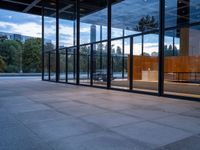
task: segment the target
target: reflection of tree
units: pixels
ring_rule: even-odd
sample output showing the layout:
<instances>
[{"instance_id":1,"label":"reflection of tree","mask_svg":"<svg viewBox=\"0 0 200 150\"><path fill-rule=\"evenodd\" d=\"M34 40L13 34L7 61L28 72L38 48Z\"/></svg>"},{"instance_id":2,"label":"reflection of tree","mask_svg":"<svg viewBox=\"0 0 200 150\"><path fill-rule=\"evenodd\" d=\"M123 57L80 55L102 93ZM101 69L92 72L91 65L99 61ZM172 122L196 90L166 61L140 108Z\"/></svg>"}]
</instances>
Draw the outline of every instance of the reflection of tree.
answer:
<instances>
[{"instance_id":1,"label":"reflection of tree","mask_svg":"<svg viewBox=\"0 0 200 150\"><path fill-rule=\"evenodd\" d=\"M143 32L147 30L150 30L158 28L158 23L155 18L156 17L152 16L147 15L147 16L141 18L136 26L136 31L140 31Z\"/></svg>"},{"instance_id":2,"label":"reflection of tree","mask_svg":"<svg viewBox=\"0 0 200 150\"><path fill-rule=\"evenodd\" d=\"M26 40L24 44L23 53L22 51L23 65L23 71L26 72L41 72L41 39L39 38L32 38L27 40Z\"/></svg>"},{"instance_id":3,"label":"reflection of tree","mask_svg":"<svg viewBox=\"0 0 200 150\"><path fill-rule=\"evenodd\" d=\"M49 51L54 49L54 45L51 43L45 43L44 46L44 51Z\"/></svg>"},{"instance_id":4,"label":"reflection of tree","mask_svg":"<svg viewBox=\"0 0 200 150\"><path fill-rule=\"evenodd\" d=\"M167 56L178 56L179 55L179 51L175 45L174 44L174 49L173 47L170 43L169 47L166 45L165 44L164 51L164 55Z\"/></svg>"},{"instance_id":5,"label":"reflection of tree","mask_svg":"<svg viewBox=\"0 0 200 150\"><path fill-rule=\"evenodd\" d=\"M150 16L149 15L142 17L138 22L138 23L135 28L136 31L138 31L142 32L142 55L144 55L143 50L144 52L144 36L143 32L147 31L145 30L150 30L157 29L158 27L158 23L155 18L154 16Z\"/></svg>"},{"instance_id":6,"label":"reflection of tree","mask_svg":"<svg viewBox=\"0 0 200 150\"><path fill-rule=\"evenodd\" d=\"M1 69L3 73L4 72L19 72L20 68L20 52L22 48L22 43L17 41L4 39L0 41L0 48L1 64L5 63L4 64L4 69Z\"/></svg>"},{"instance_id":7,"label":"reflection of tree","mask_svg":"<svg viewBox=\"0 0 200 150\"><path fill-rule=\"evenodd\" d=\"M93 53L93 60L92 62L94 71L92 72L95 72L99 70L107 70L107 44L106 44L98 43L100 44L96 44ZM115 48L113 44L112 47L112 67L113 71L117 72L121 72L122 70L122 59L123 61L122 48L119 46L118 46ZM86 72L89 70L90 66L90 46L81 46L80 49L80 72ZM70 71L73 67L73 64L74 63L69 63L70 66L68 66ZM129 60L125 60L125 67L123 68L127 68L127 61ZM68 59L71 62L73 57L69 56ZM127 59L127 55L126 58L124 55L125 59Z\"/></svg>"},{"instance_id":8,"label":"reflection of tree","mask_svg":"<svg viewBox=\"0 0 200 150\"><path fill-rule=\"evenodd\" d=\"M2 56L0 56L0 72L4 72L4 71L6 67L6 65L4 61Z\"/></svg>"}]
</instances>

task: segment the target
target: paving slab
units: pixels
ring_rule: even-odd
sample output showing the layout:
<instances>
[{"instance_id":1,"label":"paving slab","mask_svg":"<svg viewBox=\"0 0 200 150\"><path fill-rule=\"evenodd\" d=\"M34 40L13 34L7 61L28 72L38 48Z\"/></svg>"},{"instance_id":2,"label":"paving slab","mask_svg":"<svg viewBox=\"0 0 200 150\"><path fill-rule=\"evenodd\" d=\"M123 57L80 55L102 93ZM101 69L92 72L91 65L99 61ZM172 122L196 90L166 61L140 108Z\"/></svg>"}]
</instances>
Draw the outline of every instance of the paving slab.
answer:
<instances>
[{"instance_id":1,"label":"paving slab","mask_svg":"<svg viewBox=\"0 0 200 150\"><path fill-rule=\"evenodd\" d=\"M179 140L183 139L192 135L191 133L183 131L184 130L177 129L170 127L146 121L144 122L143 122L135 124L130 124L122 126L115 128L110 129L122 135L147 143L154 145L156 149L156 147L165 145Z\"/></svg>"},{"instance_id":2,"label":"paving slab","mask_svg":"<svg viewBox=\"0 0 200 150\"><path fill-rule=\"evenodd\" d=\"M10 77L4 79L0 77L0 150L55 150L143 150L156 149L160 150L187 149L195 150L199 147L200 129L200 102L185 101L163 97L159 97L148 95L122 92L103 89L78 86L47 82L42 82L40 78L20 78Z\"/></svg>"}]
</instances>

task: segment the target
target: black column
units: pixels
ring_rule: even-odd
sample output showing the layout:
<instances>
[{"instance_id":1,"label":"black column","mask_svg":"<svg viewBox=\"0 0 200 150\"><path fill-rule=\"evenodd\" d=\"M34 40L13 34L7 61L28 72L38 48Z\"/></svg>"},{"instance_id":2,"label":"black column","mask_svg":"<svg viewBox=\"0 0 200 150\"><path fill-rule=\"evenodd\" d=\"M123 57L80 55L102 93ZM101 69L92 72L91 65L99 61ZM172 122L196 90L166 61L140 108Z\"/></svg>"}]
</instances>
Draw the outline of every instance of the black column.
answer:
<instances>
[{"instance_id":1,"label":"black column","mask_svg":"<svg viewBox=\"0 0 200 150\"><path fill-rule=\"evenodd\" d=\"M60 69L60 65L59 50L59 0L56 0L56 82L60 81L59 80Z\"/></svg>"},{"instance_id":2,"label":"black column","mask_svg":"<svg viewBox=\"0 0 200 150\"><path fill-rule=\"evenodd\" d=\"M129 71L130 69L129 76L129 81L130 79L129 84L129 89L132 90L133 88L133 37L130 37L130 54L129 58L130 56L129 61L130 64L129 65Z\"/></svg>"},{"instance_id":3,"label":"black column","mask_svg":"<svg viewBox=\"0 0 200 150\"><path fill-rule=\"evenodd\" d=\"M104 43L101 42L100 44L100 70L104 69L103 68L102 65L103 67L102 62L103 61L102 54L102 50L103 46L101 45ZM102 33L103 35L102 30L102 25L100 25L100 42L101 40L102 42Z\"/></svg>"},{"instance_id":4,"label":"black column","mask_svg":"<svg viewBox=\"0 0 200 150\"><path fill-rule=\"evenodd\" d=\"M107 88L110 88L111 86L111 21L112 17L111 19L112 11L111 0L107 0L108 4L108 8L106 9L108 9L107 16L108 14L107 31L107 39L108 37L107 44L108 44L107 49Z\"/></svg>"},{"instance_id":5,"label":"black column","mask_svg":"<svg viewBox=\"0 0 200 150\"><path fill-rule=\"evenodd\" d=\"M45 68L44 63L44 4L43 2L42 11L42 54L41 59L42 57L42 80L44 80L44 66Z\"/></svg>"},{"instance_id":6,"label":"black column","mask_svg":"<svg viewBox=\"0 0 200 150\"><path fill-rule=\"evenodd\" d=\"M159 34L159 78L158 91L158 95L161 96L163 95L164 91L164 42L165 28L164 30L165 26L165 0L160 0L160 19Z\"/></svg>"},{"instance_id":7,"label":"black column","mask_svg":"<svg viewBox=\"0 0 200 150\"><path fill-rule=\"evenodd\" d=\"M124 78L124 71L125 61L124 57L125 51L125 39L124 38L125 34L125 30L123 28L123 33L122 46L122 78Z\"/></svg>"},{"instance_id":8,"label":"black column","mask_svg":"<svg viewBox=\"0 0 200 150\"><path fill-rule=\"evenodd\" d=\"M68 49L66 49L66 60L65 64L66 62L65 67L65 69L66 73L65 71L66 79L66 83L68 83Z\"/></svg>"},{"instance_id":9,"label":"black column","mask_svg":"<svg viewBox=\"0 0 200 150\"><path fill-rule=\"evenodd\" d=\"M76 59L77 57L76 67L76 71L77 75L76 80L76 84L78 85L80 81L80 0L76 0L76 13L77 11L76 15L76 19L77 23L76 21L77 27L77 37L76 41L77 39L76 46L76 57L77 55Z\"/></svg>"},{"instance_id":10,"label":"black column","mask_svg":"<svg viewBox=\"0 0 200 150\"><path fill-rule=\"evenodd\" d=\"M51 52L49 50L48 55L48 79L50 82L51 78Z\"/></svg>"},{"instance_id":11,"label":"black column","mask_svg":"<svg viewBox=\"0 0 200 150\"><path fill-rule=\"evenodd\" d=\"M94 60L93 53L93 49L94 45L92 44L91 45L90 59L90 83L91 87L93 84L93 80L94 66L93 68L94 64Z\"/></svg>"},{"instance_id":12,"label":"black column","mask_svg":"<svg viewBox=\"0 0 200 150\"><path fill-rule=\"evenodd\" d=\"M142 31L142 38L141 36L142 40L142 45L141 54L143 57L144 53L144 35Z\"/></svg>"}]
</instances>

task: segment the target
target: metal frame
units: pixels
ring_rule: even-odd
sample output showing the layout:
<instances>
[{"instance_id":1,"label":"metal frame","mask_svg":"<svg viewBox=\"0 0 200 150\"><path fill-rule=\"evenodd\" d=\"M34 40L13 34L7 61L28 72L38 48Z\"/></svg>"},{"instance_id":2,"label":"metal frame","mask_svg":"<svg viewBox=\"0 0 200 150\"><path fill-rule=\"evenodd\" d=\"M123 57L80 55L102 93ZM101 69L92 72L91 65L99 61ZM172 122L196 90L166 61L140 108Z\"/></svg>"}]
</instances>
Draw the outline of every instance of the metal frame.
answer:
<instances>
[{"instance_id":1,"label":"metal frame","mask_svg":"<svg viewBox=\"0 0 200 150\"><path fill-rule=\"evenodd\" d=\"M107 9L107 16L108 14L107 18L108 16L107 23L107 87L108 89L111 88L111 31L112 33L111 29L112 23L111 24L112 17L111 19L112 15L112 11L111 0L107 0L107 6L108 4Z\"/></svg>"},{"instance_id":2,"label":"metal frame","mask_svg":"<svg viewBox=\"0 0 200 150\"><path fill-rule=\"evenodd\" d=\"M133 37L130 37L130 53L129 58L130 56L129 61L130 59L129 64L130 62L129 67L130 67L129 70L130 68L130 72L129 76L130 80L128 81L130 81L129 85L129 89L132 90L133 88Z\"/></svg>"},{"instance_id":3,"label":"metal frame","mask_svg":"<svg viewBox=\"0 0 200 150\"><path fill-rule=\"evenodd\" d=\"M163 96L164 92L164 44L165 28L165 18L164 20L165 16L165 0L160 0L160 23L159 30L160 28L159 35L159 59L158 66L159 64L159 69L158 73L159 71L158 78L159 76L158 87L158 94L159 96Z\"/></svg>"},{"instance_id":4,"label":"metal frame","mask_svg":"<svg viewBox=\"0 0 200 150\"><path fill-rule=\"evenodd\" d=\"M42 62L42 80L44 80L44 4L42 7L42 13L41 11L42 15L42 56L41 54Z\"/></svg>"},{"instance_id":5,"label":"metal frame","mask_svg":"<svg viewBox=\"0 0 200 150\"><path fill-rule=\"evenodd\" d=\"M60 64L59 49L59 0L56 0L56 82L59 82L60 74L59 76L60 72Z\"/></svg>"},{"instance_id":6,"label":"metal frame","mask_svg":"<svg viewBox=\"0 0 200 150\"><path fill-rule=\"evenodd\" d=\"M77 33L76 36L77 34L76 41L77 41L76 44L76 57L77 55L76 60L76 74L77 72L76 80L76 84L79 85L80 83L80 63L79 65L80 61L80 0L76 0L76 21L77 19L76 24Z\"/></svg>"},{"instance_id":7,"label":"metal frame","mask_svg":"<svg viewBox=\"0 0 200 150\"><path fill-rule=\"evenodd\" d=\"M111 39L111 31L112 23L111 25L112 17L112 7L111 0L107 0L107 40L101 40L97 42L94 42L80 45L80 0L76 0L76 9L74 13L76 13L76 21L74 21L74 37L76 36L76 42L74 41L74 46L68 47L66 50L66 81L65 83L69 84L73 84L92 87L101 88L106 89L104 88L115 90L131 92L138 93L156 95L166 97L177 98L191 100L200 100L196 98L184 96L179 96L167 94L164 93L164 39L166 31L178 28L180 27L178 26L167 28L165 28L165 0L160 0L159 8L160 12L160 18L159 29L144 32L132 35L124 36L124 30L123 33L123 37L119 37L117 38ZM151 33L159 33L159 53L158 60L159 58L158 67L159 68L158 75L159 76L158 83L158 89L157 93L142 91L138 91L133 89L133 57L131 57L133 54L133 45L134 37L140 36L144 36L145 34L149 34ZM122 63L124 68L124 40L130 38L130 58L129 65L130 69L129 78L130 78L129 89L120 89L111 87L111 40L122 40L123 52L123 58ZM105 87L97 86L93 85L93 73L94 67L93 63L94 59L94 45L98 43L102 43L107 42L107 79L107 86ZM80 84L80 47L85 45L90 45L91 49L90 54L90 58L88 62L90 65L90 84L84 85L86 84ZM59 72L60 74L59 57L59 5L57 0L56 13L56 82L59 82ZM68 83L68 49L75 48L76 52L74 49L74 70L76 74L76 83ZM42 80L44 80L44 23L44 7L43 5L42 18L42 68ZM49 81L54 82L50 80L50 52L48 52L49 60L48 68L49 74ZM200 22L197 23L187 24L187 26L200 25ZM124 71L122 75L124 78ZM75 25L76 22L76 27ZM76 29L76 34L75 33Z\"/></svg>"}]
</instances>

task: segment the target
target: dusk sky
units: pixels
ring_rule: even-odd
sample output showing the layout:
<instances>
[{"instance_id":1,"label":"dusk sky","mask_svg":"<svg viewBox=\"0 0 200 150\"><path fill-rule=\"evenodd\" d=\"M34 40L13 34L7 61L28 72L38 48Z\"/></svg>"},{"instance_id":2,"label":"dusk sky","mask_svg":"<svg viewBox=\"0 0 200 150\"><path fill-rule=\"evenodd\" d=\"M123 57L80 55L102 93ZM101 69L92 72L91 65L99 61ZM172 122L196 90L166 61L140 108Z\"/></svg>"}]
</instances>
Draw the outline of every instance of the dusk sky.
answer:
<instances>
[{"instance_id":1,"label":"dusk sky","mask_svg":"<svg viewBox=\"0 0 200 150\"><path fill-rule=\"evenodd\" d=\"M13 33L34 37L41 37L41 16L32 15L28 14L21 13L0 9L0 32ZM71 46L73 43L73 21L65 20L61 20L59 30L60 28L60 45L66 46L69 45ZM45 18L45 39L51 40L53 44L54 42L55 44L55 34L56 30L55 25L55 18ZM158 51L158 36L156 35L147 35L145 41L144 49L150 53L154 51ZM85 43L90 42L90 28L91 24L81 23L81 27L80 31L81 43ZM134 54L139 54L140 52L141 46L141 42L140 38L135 38L134 43L135 41L134 50L135 50ZM121 36L121 32L122 30L117 29L113 29L112 32L113 37ZM121 41L118 40L111 43L115 45L115 47L120 46L121 46ZM106 39L107 31L106 33L106 28L104 25L103 30L103 39ZM97 40L99 40L99 34L100 28L101 27L97 26ZM128 44L130 43L126 42L125 49L126 50L128 54L129 49L130 49ZM166 43L171 43L171 37L166 37ZM131 31L126 31L129 35Z\"/></svg>"}]
</instances>

